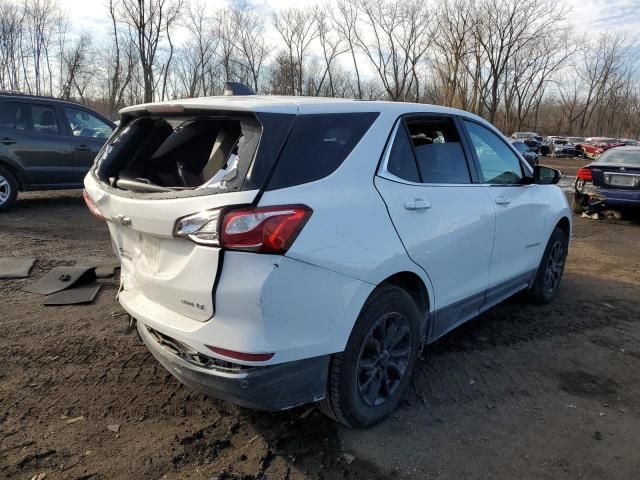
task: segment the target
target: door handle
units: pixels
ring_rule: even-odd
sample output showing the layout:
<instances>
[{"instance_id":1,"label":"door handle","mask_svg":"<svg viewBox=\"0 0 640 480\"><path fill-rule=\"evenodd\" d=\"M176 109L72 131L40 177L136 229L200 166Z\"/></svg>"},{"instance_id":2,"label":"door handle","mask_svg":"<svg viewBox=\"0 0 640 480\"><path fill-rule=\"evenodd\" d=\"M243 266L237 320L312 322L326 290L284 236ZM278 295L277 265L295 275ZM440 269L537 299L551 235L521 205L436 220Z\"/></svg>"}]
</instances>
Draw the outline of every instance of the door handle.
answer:
<instances>
[{"instance_id":1,"label":"door handle","mask_svg":"<svg viewBox=\"0 0 640 480\"><path fill-rule=\"evenodd\" d=\"M16 140L6 137L4 137L0 142L1 143L5 145L15 144L16 142Z\"/></svg>"},{"instance_id":2,"label":"door handle","mask_svg":"<svg viewBox=\"0 0 640 480\"><path fill-rule=\"evenodd\" d=\"M501 195L495 198L495 203L498 205L509 205L511 201L512 200L504 196Z\"/></svg>"},{"instance_id":3,"label":"door handle","mask_svg":"<svg viewBox=\"0 0 640 480\"><path fill-rule=\"evenodd\" d=\"M81 145L77 145L75 148L76 151L91 151L91 148L88 146L83 144Z\"/></svg>"},{"instance_id":4,"label":"door handle","mask_svg":"<svg viewBox=\"0 0 640 480\"><path fill-rule=\"evenodd\" d=\"M431 208L431 202L421 199L417 198L413 200L405 202L403 207L407 210L422 210Z\"/></svg>"}]
</instances>

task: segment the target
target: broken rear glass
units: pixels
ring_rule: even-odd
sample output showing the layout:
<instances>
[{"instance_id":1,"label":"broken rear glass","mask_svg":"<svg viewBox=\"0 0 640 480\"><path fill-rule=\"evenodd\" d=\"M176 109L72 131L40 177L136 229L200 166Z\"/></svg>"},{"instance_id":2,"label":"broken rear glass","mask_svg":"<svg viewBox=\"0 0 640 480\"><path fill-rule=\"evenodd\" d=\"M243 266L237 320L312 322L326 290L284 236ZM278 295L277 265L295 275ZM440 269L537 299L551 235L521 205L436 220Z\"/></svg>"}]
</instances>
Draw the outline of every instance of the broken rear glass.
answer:
<instances>
[{"instance_id":1,"label":"broken rear glass","mask_svg":"<svg viewBox=\"0 0 640 480\"><path fill-rule=\"evenodd\" d=\"M251 115L229 116L166 117L158 116L143 116L132 120L110 140L103 150L96 163L96 174L99 179L118 189L139 192L167 192L199 189L217 193L241 190L245 177L257 150L262 130L256 118Z\"/></svg>"}]
</instances>

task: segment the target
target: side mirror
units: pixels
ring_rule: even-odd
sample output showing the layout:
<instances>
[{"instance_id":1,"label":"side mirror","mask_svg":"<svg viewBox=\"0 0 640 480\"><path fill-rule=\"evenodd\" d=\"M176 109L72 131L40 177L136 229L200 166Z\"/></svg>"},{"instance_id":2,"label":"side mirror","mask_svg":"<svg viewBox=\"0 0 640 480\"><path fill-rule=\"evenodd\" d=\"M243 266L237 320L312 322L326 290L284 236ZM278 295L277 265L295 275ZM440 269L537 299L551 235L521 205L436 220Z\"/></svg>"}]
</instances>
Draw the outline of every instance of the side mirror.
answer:
<instances>
[{"instance_id":1,"label":"side mirror","mask_svg":"<svg viewBox=\"0 0 640 480\"><path fill-rule=\"evenodd\" d=\"M556 169L538 165L534 166L534 183L542 185L556 184L559 182L561 175L561 171Z\"/></svg>"}]
</instances>

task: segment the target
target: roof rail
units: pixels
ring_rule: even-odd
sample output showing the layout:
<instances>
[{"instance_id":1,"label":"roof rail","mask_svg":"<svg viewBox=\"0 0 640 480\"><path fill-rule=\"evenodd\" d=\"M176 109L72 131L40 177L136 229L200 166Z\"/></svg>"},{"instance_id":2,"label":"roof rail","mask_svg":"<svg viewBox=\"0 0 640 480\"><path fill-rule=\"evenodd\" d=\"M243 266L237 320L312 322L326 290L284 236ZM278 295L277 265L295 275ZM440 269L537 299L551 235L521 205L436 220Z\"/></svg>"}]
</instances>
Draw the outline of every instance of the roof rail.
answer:
<instances>
[{"instance_id":1,"label":"roof rail","mask_svg":"<svg viewBox=\"0 0 640 480\"><path fill-rule=\"evenodd\" d=\"M0 90L0 95L4 94L5 95L10 95L21 96L37 98L43 98L59 100L61 100L53 96L49 95L39 95L27 93L15 90Z\"/></svg>"},{"instance_id":2,"label":"roof rail","mask_svg":"<svg viewBox=\"0 0 640 480\"><path fill-rule=\"evenodd\" d=\"M256 95L256 92L248 86L238 82L225 82L223 92L223 96L235 96Z\"/></svg>"}]
</instances>

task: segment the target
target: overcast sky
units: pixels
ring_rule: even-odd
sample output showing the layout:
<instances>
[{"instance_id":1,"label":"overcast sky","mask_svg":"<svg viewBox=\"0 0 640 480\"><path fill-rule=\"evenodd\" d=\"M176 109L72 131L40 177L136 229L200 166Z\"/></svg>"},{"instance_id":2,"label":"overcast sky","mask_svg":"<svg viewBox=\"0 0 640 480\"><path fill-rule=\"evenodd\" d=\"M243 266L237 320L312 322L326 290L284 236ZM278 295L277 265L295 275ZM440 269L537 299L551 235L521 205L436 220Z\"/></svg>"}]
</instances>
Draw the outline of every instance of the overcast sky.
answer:
<instances>
[{"instance_id":1,"label":"overcast sky","mask_svg":"<svg viewBox=\"0 0 640 480\"><path fill-rule=\"evenodd\" d=\"M577 31L586 33L593 32L624 32L635 47L640 49L640 0L564 0L571 12L568 16L568 20L575 25ZM67 12L75 31L88 31L94 34L94 41L109 30L106 2L99 0L58 0L63 9ZM274 10L295 5L302 6L306 5L317 4L318 0L248 0L248 2L268 13ZM205 0L214 8L225 4L226 0Z\"/></svg>"}]
</instances>

